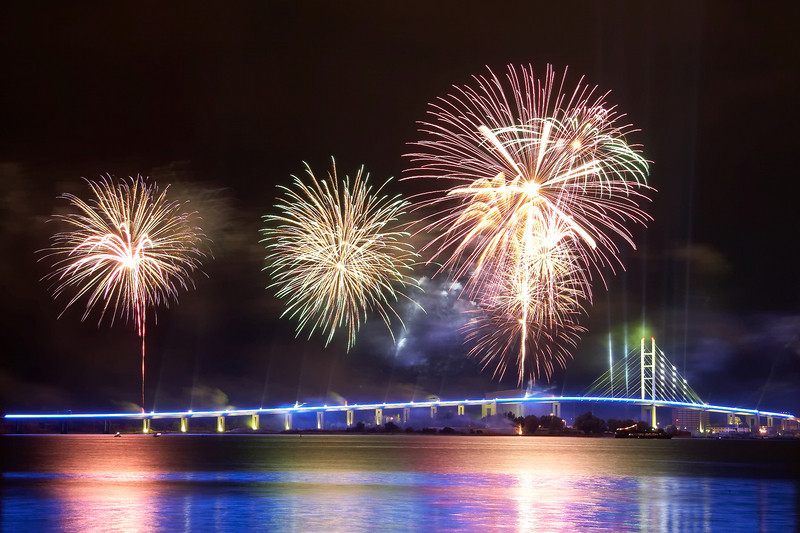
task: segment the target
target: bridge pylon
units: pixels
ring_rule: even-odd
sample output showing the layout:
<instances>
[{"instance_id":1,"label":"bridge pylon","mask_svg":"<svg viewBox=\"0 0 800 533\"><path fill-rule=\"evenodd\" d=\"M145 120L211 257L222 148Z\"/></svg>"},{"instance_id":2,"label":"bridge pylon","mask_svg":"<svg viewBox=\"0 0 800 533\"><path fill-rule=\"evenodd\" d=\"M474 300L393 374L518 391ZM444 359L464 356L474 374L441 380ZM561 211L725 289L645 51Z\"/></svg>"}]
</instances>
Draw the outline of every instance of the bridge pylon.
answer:
<instances>
[{"instance_id":1,"label":"bridge pylon","mask_svg":"<svg viewBox=\"0 0 800 533\"><path fill-rule=\"evenodd\" d=\"M641 415L643 420L648 420L652 426L656 427L656 406L668 402L679 402L701 410L705 409L703 402L655 342L655 338L651 337L649 343L645 338L641 339L637 357L635 348L625 356L619 359L584 392L584 396L607 398L623 398L633 401L642 407ZM630 381L631 387L621 391L618 386L615 390L613 378L614 374L626 376L626 383Z\"/></svg>"},{"instance_id":2,"label":"bridge pylon","mask_svg":"<svg viewBox=\"0 0 800 533\"><path fill-rule=\"evenodd\" d=\"M651 404L650 412L651 418L651 427L657 426L656 408L655 404L656 398L656 388L655 377L656 373L655 350L655 339L651 336L650 351L646 351L644 338L641 339L640 354L640 369L641 383L640 388L642 400L650 400ZM649 386L649 394L648 391L648 384ZM643 407L643 414L645 410Z\"/></svg>"}]
</instances>

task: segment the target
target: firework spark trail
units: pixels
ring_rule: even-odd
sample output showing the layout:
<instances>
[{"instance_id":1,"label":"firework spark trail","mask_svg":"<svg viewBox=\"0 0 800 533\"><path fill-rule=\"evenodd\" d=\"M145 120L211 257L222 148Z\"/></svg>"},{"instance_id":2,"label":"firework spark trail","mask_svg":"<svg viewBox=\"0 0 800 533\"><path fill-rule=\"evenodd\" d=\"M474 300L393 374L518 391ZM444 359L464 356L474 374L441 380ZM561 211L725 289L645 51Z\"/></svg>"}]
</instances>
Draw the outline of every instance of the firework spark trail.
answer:
<instances>
[{"instance_id":1,"label":"firework spark trail","mask_svg":"<svg viewBox=\"0 0 800 533\"><path fill-rule=\"evenodd\" d=\"M634 244L626 223L646 223L650 218L639 206L650 189L645 183L649 164L625 138L632 128L616 125L621 116L581 80L572 94L563 93L564 77L556 89L554 72L549 66L543 82L534 78L532 68L509 66L505 84L495 74L474 77L475 86L455 87L455 92L431 105L432 122L422 122L421 131L429 137L416 143L420 151L408 155L415 165L407 178L437 179L438 190L417 197L416 208L435 208L436 214L424 219L426 231L437 234L426 247L433 252L430 261L439 261L457 279L465 279L465 295L478 301L496 325L500 317L510 322L508 327L495 327L500 337L513 333L519 337L518 352L519 381L523 381L527 345L544 346L536 339L547 339L574 344L577 317L582 311L581 300L591 304L590 280L594 271L602 279L602 267L619 265L617 240ZM502 375L512 350L505 340L489 343ZM562 257L543 271L534 265L544 251L540 243L550 240L555 244L546 247L546 254ZM553 366L534 361L533 378L542 367L549 376ZM469 338L484 337L490 333L473 334Z\"/></svg>"},{"instance_id":2,"label":"firework spark trail","mask_svg":"<svg viewBox=\"0 0 800 533\"><path fill-rule=\"evenodd\" d=\"M306 168L310 185L294 176L294 188L282 187L283 195L275 206L280 214L263 216L267 226L262 231L267 252L265 270L270 271L277 296L287 302L283 315L297 320L297 334L308 327L309 339L315 330L320 330L328 345L340 326L348 331L348 350L355 342L356 334L369 312L376 311L389 329L391 313L402 322L390 303L405 294L396 290L395 286L416 287L417 283L409 274L417 256L407 242L408 233L400 230L398 221L408 204L398 196L390 197L382 192L385 184L375 190L368 184L368 176L360 168L353 180L337 178L335 162L327 180L317 180L308 164Z\"/></svg>"},{"instance_id":3,"label":"firework spark trail","mask_svg":"<svg viewBox=\"0 0 800 533\"><path fill-rule=\"evenodd\" d=\"M96 182L86 180L93 196L88 202L68 193L61 196L75 211L52 217L71 228L54 235L45 257L55 257L54 270L45 278L55 280L54 296L58 297L67 291L76 290L60 314L85 297L86 303L82 319L86 319L97 305L102 305L98 325L110 309L112 326L116 314L127 320L133 319L142 342L142 410L145 404L145 343L147 308L176 301L179 289L188 289L192 283L190 274L199 267L203 254L198 248L206 239L201 230L190 223L194 213L182 212L184 204L167 199L167 188L161 189L140 176L116 182L109 175Z\"/></svg>"},{"instance_id":4,"label":"firework spark trail","mask_svg":"<svg viewBox=\"0 0 800 533\"><path fill-rule=\"evenodd\" d=\"M471 345L469 355L479 360L484 370L493 365L493 376L501 378L509 370L509 366L514 366L519 378L530 376L551 376L557 364L563 367L570 356L570 349L576 347L579 336L586 330L582 326L569 322L548 327L543 327L531 320L524 322L515 316L509 316L502 307L488 306L474 312L474 317L465 327L467 343ZM523 353L518 349L523 338L529 350L537 356L523 360Z\"/></svg>"},{"instance_id":5,"label":"firework spark trail","mask_svg":"<svg viewBox=\"0 0 800 533\"><path fill-rule=\"evenodd\" d=\"M553 370L552 359L564 364L566 349L547 345L563 341L574 347L579 329L575 324L584 311L583 302L591 302L592 296L586 258L577 254L569 241L575 238L568 225L558 217L543 218L544 212L531 210L522 234L513 239L519 249L513 251L514 260L503 264L503 268L490 269L494 278L485 282L492 287L492 292L483 294L478 300L479 313L469 324L467 337L471 344L470 355L481 359L485 367L495 357L501 353L496 336L504 336L518 341L507 345L517 345L517 377L519 382L524 381L526 372L530 370L533 375L550 375ZM530 347L544 351L548 357L526 357ZM502 363L495 370L494 374L503 377L509 364L500 357Z\"/></svg>"}]
</instances>

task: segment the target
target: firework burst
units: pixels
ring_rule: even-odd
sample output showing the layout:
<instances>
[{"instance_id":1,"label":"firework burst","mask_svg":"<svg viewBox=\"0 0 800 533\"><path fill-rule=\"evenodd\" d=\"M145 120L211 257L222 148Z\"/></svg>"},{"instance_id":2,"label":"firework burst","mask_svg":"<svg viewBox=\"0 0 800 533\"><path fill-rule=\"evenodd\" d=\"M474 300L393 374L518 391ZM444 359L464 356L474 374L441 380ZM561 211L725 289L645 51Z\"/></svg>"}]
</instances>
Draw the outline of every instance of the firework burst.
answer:
<instances>
[{"instance_id":1,"label":"firework burst","mask_svg":"<svg viewBox=\"0 0 800 533\"><path fill-rule=\"evenodd\" d=\"M492 327L479 327L470 337L483 339L471 352L490 346L481 357L486 365L495 360L501 376L511 360L516 359L521 383L527 371L531 377L552 372L552 361L562 364L566 349L543 349L544 341L573 345L584 302L591 303L591 272L602 275L601 267L619 265L619 240L634 245L627 223L645 223L650 217L638 206L650 189L645 183L649 164L625 138L632 128L619 125L620 115L581 81L571 94L562 93L564 80L556 90L554 72L549 66L543 82L535 79L531 68L509 66L505 83L493 74L475 77L475 86L456 87L456 91L432 105L433 122L423 122L421 130L429 138L416 143L420 151L408 155L415 165L409 178L437 179L437 190L417 198L417 209L433 209L437 214L425 219L426 230L436 235L426 247L432 251L431 261L439 261L456 278L465 280L465 294L479 303ZM536 348L534 365L527 362L529 341Z\"/></svg>"},{"instance_id":2,"label":"firework burst","mask_svg":"<svg viewBox=\"0 0 800 533\"><path fill-rule=\"evenodd\" d=\"M200 229L191 225L192 213L183 212L184 204L166 199L167 188L161 190L140 176L116 182L109 175L96 182L86 180L93 196L88 202L68 193L60 197L68 201L72 212L53 217L70 228L54 235L46 256L55 258L53 271L45 278L55 280L54 297L74 291L63 312L79 301L86 300L82 321L96 308L100 308L99 324L108 313L112 324L116 316L133 321L142 342L142 409L144 409L145 345L146 309L177 300L178 289L186 289L192 284L190 273L199 268L202 255L198 247L206 239Z\"/></svg>"},{"instance_id":3,"label":"firework burst","mask_svg":"<svg viewBox=\"0 0 800 533\"><path fill-rule=\"evenodd\" d=\"M283 195L275 206L279 214L263 216L267 226L262 231L267 252L265 269L272 275L272 288L277 288L276 295L287 303L283 315L297 320L297 334L307 328L309 337L318 329L329 344L338 328L345 328L348 333L348 350L354 343L357 332L369 312L376 312L389 328L391 315L399 318L390 304L404 294L394 288L416 286L416 281L409 275L416 256L407 241L408 233L400 230L398 221L408 204L398 196L390 197L383 193L384 185L374 190L368 183L368 175L360 168L353 180L337 178L335 162L327 180L318 180L306 164L309 184L294 176L294 187L281 187Z\"/></svg>"}]
</instances>

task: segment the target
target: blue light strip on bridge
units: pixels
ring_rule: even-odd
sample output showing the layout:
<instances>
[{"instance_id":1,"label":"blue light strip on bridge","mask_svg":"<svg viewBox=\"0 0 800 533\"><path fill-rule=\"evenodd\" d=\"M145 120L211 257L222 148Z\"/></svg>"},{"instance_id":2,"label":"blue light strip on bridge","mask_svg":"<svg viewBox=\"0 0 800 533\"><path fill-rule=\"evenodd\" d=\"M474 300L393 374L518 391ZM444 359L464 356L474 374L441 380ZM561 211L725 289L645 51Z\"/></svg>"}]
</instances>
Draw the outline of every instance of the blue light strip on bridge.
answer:
<instances>
[{"instance_id":1,"label":"blue light strip on bridge","mask_svg":"<svg viewBox=\"0 0 800 533\"><path fill-rule=\"evenodd\" d=\"M397 409L420 407L442 407L464 405L535 403L574 402L607 403L622 403L640 405L653 405L653 401L633 398L584 397L578 396L563 396L561 397L528 397L462 400L448 400L417 402L379 403L367 404L309 406L305 405L267 408L220 410L198 411L173 411L141 413L66 413L44 414L5 414L4 419L130 419L193 418L295 413L320 411L329 412L337 412L354 410ZM736 407L655 400L656 407L682 407L709 411L792 419L796 417L789 413L781 413Z\"/></svg>"}]
</instances>

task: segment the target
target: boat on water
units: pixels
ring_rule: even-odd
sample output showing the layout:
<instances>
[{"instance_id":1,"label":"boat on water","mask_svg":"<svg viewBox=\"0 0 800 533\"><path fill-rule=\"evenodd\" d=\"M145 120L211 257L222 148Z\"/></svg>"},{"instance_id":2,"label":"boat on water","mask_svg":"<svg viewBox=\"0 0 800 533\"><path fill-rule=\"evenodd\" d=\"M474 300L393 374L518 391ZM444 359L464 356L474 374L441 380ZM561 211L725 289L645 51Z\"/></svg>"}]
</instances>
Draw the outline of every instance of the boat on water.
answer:
<instances>
[{"instance_id":1,"label":"boat on water","mask_svg":"<svg viewBox=\"0 0 800 533\"><path fill-rule=\"evenodd\" d=\"M662 429L647 428L645 429L641 428L637 425L626 427L615 430L615 438L653 439L671 439L673 435L666 432Z\"/></svg>"}]
</instances>

